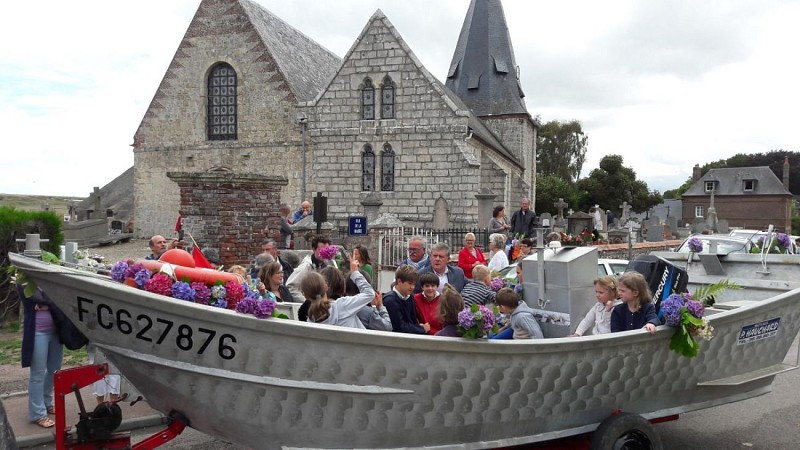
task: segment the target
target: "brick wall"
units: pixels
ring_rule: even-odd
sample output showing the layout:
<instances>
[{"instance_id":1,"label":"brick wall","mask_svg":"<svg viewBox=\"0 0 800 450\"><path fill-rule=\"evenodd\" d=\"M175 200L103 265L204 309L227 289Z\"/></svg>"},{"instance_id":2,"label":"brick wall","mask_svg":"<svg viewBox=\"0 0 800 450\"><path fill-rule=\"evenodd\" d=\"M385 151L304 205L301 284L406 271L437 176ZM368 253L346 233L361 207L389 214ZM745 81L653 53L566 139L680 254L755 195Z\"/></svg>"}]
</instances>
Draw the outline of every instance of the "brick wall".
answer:
<instances>
[{"instance_id":1,"label":"brick wall","mask_svg":"<svg viewBox=\"0 0 800 450\"><path fill-rule=\"evenodd\" d=\"M737 227L751 229L765 229L771 224L781 231L791 230L791 213L790 209L791 201L791 196L753 195L746 196L715 196L715 210L719 220L727 220L729 227ZM708 209L710 201L709 197L684 196L682 200L683 210L683 223L693 224L695 220L695 206L702 206L704 218L707 218Z\"/></svg>"},{"instance_id":2,"label":"brick wall","mask_svg":"<svg viewBox=\"0 0 800 450\"><path fill-rule=\"evenodd\" d=\"M180 196L180 208L184 229L188 230L201 247L218 248L221 263L227 266L234 264L249 264L254 256L261 252L261 245L267 237L279 240L280 221L279 210L281 195L281 188L287 184L286 177L274 176L240 175L224 172L204 173L168 172L168 177L178 185Z\"/></svg>"}]
</instances>

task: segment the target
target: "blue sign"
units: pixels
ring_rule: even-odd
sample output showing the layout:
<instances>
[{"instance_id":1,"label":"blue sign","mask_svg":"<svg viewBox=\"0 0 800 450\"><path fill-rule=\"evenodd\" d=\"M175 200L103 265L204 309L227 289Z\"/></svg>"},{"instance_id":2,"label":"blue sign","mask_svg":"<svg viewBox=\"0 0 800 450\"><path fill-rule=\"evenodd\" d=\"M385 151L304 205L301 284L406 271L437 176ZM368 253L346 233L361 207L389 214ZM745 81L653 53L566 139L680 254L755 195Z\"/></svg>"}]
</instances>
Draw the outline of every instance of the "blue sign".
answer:
<instances>
[{"instance_id":1,"label":"blue sign","mask_svg":"<svg viewBox=\"0 0 800 450\"><path fill-rule=\"evenodd\" d=\"M349 219L349 235L354 236L366 236L368 232L367 222L367 218L363 216L351 216Z\"/></svg>"},{"instance_id":2,"label":"blue sign","mask_svg":"<svg viewBox=\"0 0 800 450\"><path fill-rule=\"evenodd\" d=\"M737 345L740 345L760 340L774 336L777 334L780 324L780 318L774 318L769 320L753 324L745 325L740 329Z\"/></svg>"}]
</instances>

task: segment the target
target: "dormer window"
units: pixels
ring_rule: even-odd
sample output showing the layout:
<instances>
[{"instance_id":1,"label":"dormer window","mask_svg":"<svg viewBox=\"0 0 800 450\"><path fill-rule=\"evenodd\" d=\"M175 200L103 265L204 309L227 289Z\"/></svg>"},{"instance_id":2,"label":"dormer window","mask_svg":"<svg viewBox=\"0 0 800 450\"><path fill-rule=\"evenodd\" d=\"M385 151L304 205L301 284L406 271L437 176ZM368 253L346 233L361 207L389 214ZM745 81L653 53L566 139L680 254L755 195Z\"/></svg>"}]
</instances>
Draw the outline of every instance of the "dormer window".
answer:
<instances>
[{"instance_id":1,"label":"dormer window","mask_svg":"<svg viewBox=\"0 0 800 450\"><path fill-rule=\"evenodd\" d=\"M755 188L756 182L756 180L743 180L743 191L746 192L753 192Z\"/></svg>"},{"instance_id":2,"label":"dormer window","mask_svg":"<svg viewBox=\"0 0 800 450\"><path fill-rule=\"evenodd\" d=\"M704 184L704 190L709 193L713 191L715 183L712 181L705 181Z\"/></svg>"}]
</instances>

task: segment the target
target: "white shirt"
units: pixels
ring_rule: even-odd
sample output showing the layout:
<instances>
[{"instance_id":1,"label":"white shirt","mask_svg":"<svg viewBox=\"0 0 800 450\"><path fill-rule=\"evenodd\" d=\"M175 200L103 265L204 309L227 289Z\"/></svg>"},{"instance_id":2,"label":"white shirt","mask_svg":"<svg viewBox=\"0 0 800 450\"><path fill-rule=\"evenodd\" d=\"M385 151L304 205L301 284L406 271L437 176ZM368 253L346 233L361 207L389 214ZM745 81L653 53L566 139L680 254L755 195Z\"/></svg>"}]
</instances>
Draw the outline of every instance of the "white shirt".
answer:
<instances>
[{"instance_id":1,"label":"white shirt","mask_svg":"<svg viewBox=\"0 0 800 450\"><path fill-rule=\"evenodd\" d=\"M509 265L508 258L504 250L499 250L494 253L487 267L493 272L501 270Z\"/></svg>"}]
</instances>

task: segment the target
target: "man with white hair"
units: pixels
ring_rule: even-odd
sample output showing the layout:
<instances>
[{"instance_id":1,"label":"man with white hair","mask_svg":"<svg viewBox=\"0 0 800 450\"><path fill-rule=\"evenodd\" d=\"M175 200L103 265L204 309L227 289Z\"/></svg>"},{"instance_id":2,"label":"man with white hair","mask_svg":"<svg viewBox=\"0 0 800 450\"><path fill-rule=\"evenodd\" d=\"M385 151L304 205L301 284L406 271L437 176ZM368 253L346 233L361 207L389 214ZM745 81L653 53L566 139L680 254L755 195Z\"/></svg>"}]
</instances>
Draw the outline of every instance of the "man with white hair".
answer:
<instances>
[{"instance_id":1,"label":"man with white hair","mask_svg":"<svg viewBox=\"0 0 800 450\"><path fill-rule=\"evenodd\" d=\"M415 268L419 272L431 266L431 262L429 256L426 252L424 240L421 236L415 235L409 239L407 250L408 252L408 257L401 261L397 266L409 265Z\"/></svg>"}]
</instances>

